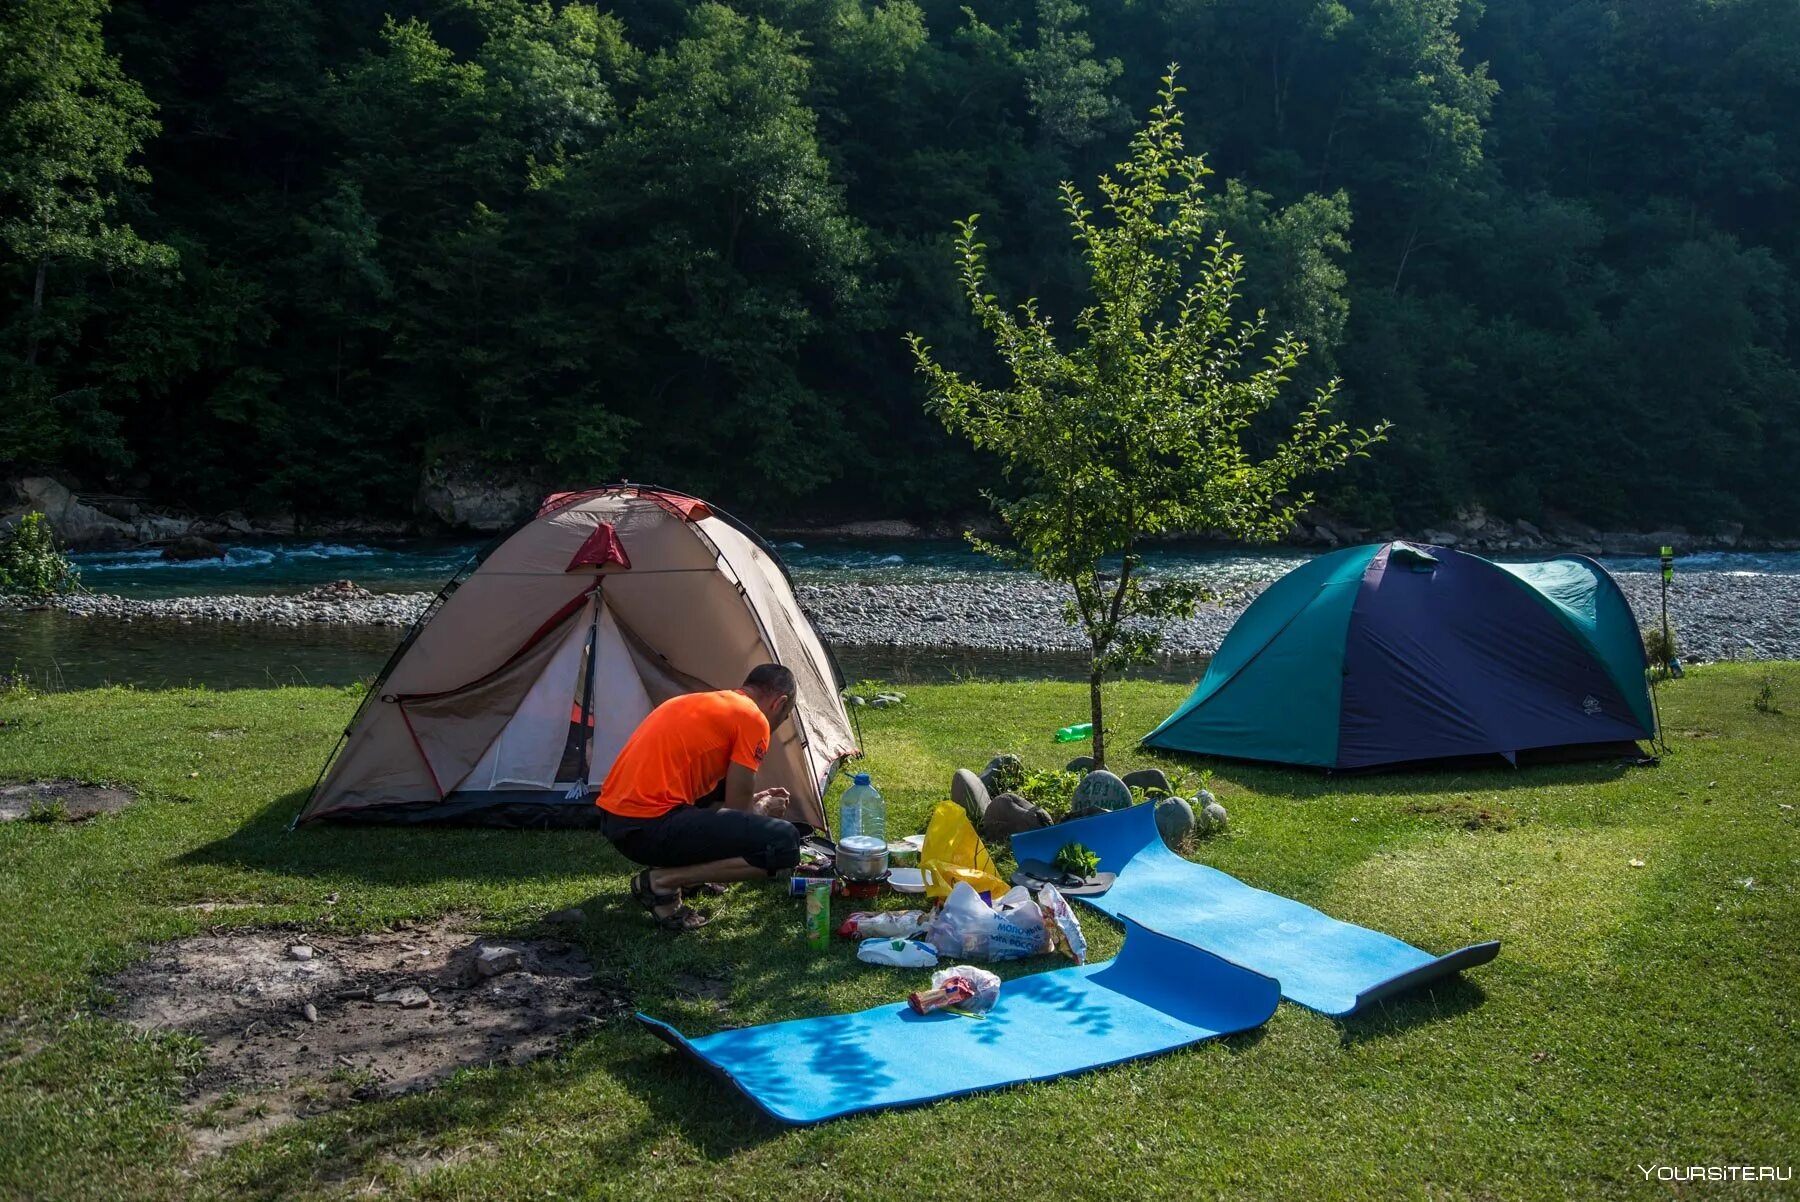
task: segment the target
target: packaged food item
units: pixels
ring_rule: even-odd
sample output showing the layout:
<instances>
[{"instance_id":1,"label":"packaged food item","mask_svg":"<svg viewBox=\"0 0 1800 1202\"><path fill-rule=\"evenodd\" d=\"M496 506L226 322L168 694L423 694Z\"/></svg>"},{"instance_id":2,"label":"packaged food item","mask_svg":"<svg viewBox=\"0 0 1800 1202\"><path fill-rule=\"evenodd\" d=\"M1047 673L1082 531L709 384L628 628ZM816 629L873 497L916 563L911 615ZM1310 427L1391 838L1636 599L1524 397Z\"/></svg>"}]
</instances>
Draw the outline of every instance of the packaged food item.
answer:
<instances>
[{"instance_id":1,"label":"packaged food item","mask_svg":"<svg viewBox=\"0 0 1800 1202\"><path fill-rule=\"evenodd\" d=\"M925 910L853 912L837 927L839 937L854 938L877 937L911 939L923 935L930 925L930 913Z\"/></svg>"},{"instance_id":2,"label":"packaged food item","mask_svg":"<svg viewBox=\"0 0 1800 1202\"><path fill-rule=\"evenodd\" d=\"M828 878L808 878L805 890L805 929L808 945L815 950L823 950L828 947L830 935L830 899L832 888L832 880Z\"/></svg>"},{"instance_id":3,"label":"packaged food item","mask_svg":"<svg viewBox=\"0 0 1800 1202\"><path fill-rule=\"evenodd\" d=\"M882 938L871 938L863 941L859 946L857 955L859 960L867 963L898 967L917 968L935 966L938 961L937 953L930 945L913 940Z\"/></svg>"},{"instance_id":4,"label":"packaged food item","mask_svg":"<svg viewBox=\"0 0 1800 1202\"><path fill-rule=\"evenodd\" d=\"M1077 964L1085 963L1086 941L1077 917L1067 901L1053 885L1045 884L1038 893L1038 905L1045 920L1045 929L1049 939L1049 950L1065 953Z\"/></svg>"},{"instance_id":5,"label":"packaged food item","mask_svg":"<svg viewBox=\"0 0 1800 1202\"><path fill-rule=\"evenodd\" d=\"M994 973L969 965L960 965L933 973L931 990L917 992L909 996L909 1004L917 1013L924 1014L942 1008L953 1008L966 1013L984 1013L992 1008L999 996L1002 981Z\"/></svg>"}]
</instances>

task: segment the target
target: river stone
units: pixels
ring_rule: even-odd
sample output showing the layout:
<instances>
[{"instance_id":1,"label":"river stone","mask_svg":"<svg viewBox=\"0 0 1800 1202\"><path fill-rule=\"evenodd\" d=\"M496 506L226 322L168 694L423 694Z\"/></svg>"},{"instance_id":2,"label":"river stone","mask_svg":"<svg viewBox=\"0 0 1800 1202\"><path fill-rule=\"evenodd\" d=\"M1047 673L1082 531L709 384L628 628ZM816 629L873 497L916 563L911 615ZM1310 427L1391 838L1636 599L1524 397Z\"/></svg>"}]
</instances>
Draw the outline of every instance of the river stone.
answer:
<instances>
[{"instance_id":1,"label":"river stone","mask_svg":"<svg viewBox=\"0 0 1800 1202\"><path fill-rule=\"evenodd\" d=\"M1156 790L1165 795L1171 795L1173 791L1165 774L1161 769L1152 767L1133 771L1122 776L1123 782L1129 787L1147 790Z\"/></svg>"},{"instance_id":2,"label":"river stone","mask_svg":"<svg viewBox=\"0 0 1800 1202\"><path fill-rule=\"evenodd\" d=\"M961 806L973 824L979 827L990 803L989 793L978 775L967 769L957 769L953 776L950 788L951 799Z\"/></svg>"},{"instance_id":3,"label":"river stone","mask_svg":"<svg viewBox=\"0 0 1800 1202\"><path fill-rule=\"evenodd\" d=\"M979 827L984 838L994 842L1006 840L1015 834L1052 825L1052 820L1046 811L1014 793L1003 792L992 798Z\"/></svg>"},{"instance_id":4,"label":"river stone","mask_svg":"<svg viewBox=\"0 0 1800 1202\"><path fill-rule=\"evenodd\" d=\"M1228 823L1228 815L1226 809L1215 800L1206 804L1203 809L1209 833L1221 833L1226 830Z\"/></svg>"},{"instance_id":5,"label":"river stone","mask_svg":"<svg viewBox=\"0 0 1800 1202\"><path fill-rule=\"evenodd\" d=\"M192 561L204 559L222 559L226 557L224 549L214 542L196 535L187 535L164 547L161 553L161 559L173 561Z\"/></svg>"},{"instance_id":6,"label":"river stone","mask_svg":"<svg viewBox=\"0 0 1800 1202\"><path fill-rule=\"evenodd\" d=\"M1155 814L1156 824L1165 843L1174 849L1195 830L1195 816L1192 808L1186 800L1178 797L1170 797L1157 802Z\"/></svg>"},{"instance_id":7,"label":"river stone","mask_svg":"<svg viewBox=\"0 0 1800 1202\"><path fill-rule=\"evenodd\" d=\"M1074 757L1065 766L1065 772L1087 773L1093 768L1094 762L1091 756L1082 755Z\"/></svg>"},{"instance_id":8,"label":"river stone","mask_svg":"<svg viewBox=\"0 0 1800 1202\"><path fill-rule=\"evenodd\" d=\"M1077 809L1090 806L1109 811L1127 808L1132 804L1132 796L1129 788L1121 778L1106 769L1096 769L1088 773L1076 788L1073 797L1073 807Z\"/></svg>"},{"instance_id":9,"label":"river stone","mask_svg":"<svg viewBox=\"0 0 1800 1202\"><path fill-rule=\"evenodd\" d=\"M997 799L999 795L1021 787L1024 781L1025 772L1022 762L1017 755L1003 754L991 758L980 777L991 798Z\"/></svg>"}]
</instances>

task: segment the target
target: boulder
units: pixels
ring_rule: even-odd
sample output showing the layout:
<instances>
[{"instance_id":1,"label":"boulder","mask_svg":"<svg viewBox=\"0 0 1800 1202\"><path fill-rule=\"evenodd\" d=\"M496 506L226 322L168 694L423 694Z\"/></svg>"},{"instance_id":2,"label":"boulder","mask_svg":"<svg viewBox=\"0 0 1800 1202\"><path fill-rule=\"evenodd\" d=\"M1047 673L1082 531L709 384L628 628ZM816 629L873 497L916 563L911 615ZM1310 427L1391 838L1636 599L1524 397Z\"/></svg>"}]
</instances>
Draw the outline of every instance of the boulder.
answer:
<instances>
[{"instance_id":1,"label":"boulder","mask_svg":"<svg viewBox=\"0 0 1800 1202\"><path fill-rule=\"evenodd\" d=\"M953 776L950 788L950 798L961 806L973 824L979 827L990 803L990 795L978 775L968 769L958 769Z\"/></svg>"},{"instance_id":2,"label":"boulder","mask_svg":"<svg viewBox=\"0 0 1800 1202\"><path fill-rule=\"evenodd\" d=\"M182 539L186 536L200 533L188 519L156 514L140 514L132 524L133 537L138 541L148 543Z\"/></svg>"},{"instance_id":3,"label":"boulder","mask_svg":"<svg viewBox=\"0 0 1800 1202\"><path fill-rule=\"evenodd\" d=\"M1074 757L1065 766L1065 771L1071 772L1084 773L1088 772L1093 768L1094 762L1091 756L1082 755Z\"/></svg>"},{"instance_id":4,"label":"boulder","mask_svg":"<svg viewBox=\"0 0 1800 1202\"><path fill-rule=\"evenodd\" d=\"M1165 773L1161 769L1152 767L1136 770L1126 774L1121 778L1127 786L1133 788L1159 791L1166 796L1173 792Z\"/></svg>"},{"instance_id":5,"label":"boulder","mask_svg":"<svg viewBox=\"0 0 1800 1202\"><path fill-rule=\"evenodd\" d=\"M426 469L415 497L415 510L452 529L486 532L503 530L530 516L542 498L543 490L529 481L500 479L481 473L467 473L439 466Z\"/></svg>"},{"instance_id":6,"label":"boulder","mask_svg":"<svg viewBox=\"0 0 1800 1202\"><path fill-rule=\"evenodd\" d=\"M980 825L980 832L985 839L998 842L1009 839L1014 834L1052 825L1052 819L1046 811L1014 793L1003 792L991 799Z\"/></svg>"},{"instance_id":7,"label":"boulder","mask_svg":"<svg viewBox=\"0 0 1800 1202\"><path fill-rule=\"evenodd\" d=\"M1017 789L1024 784L1025 772L1021 759L1015 755L1003 754L990 758L980 778L991 798Z\"/></svg>"},{"instance_id":8,"label":"boulder","mask_svg":"<svg viewBox=\"0 0 1800 1202\"><path fill-rule=\"evenodd\" d=\"M1129 807L1133 801L1130 789L1120 777L1104 769L1096 769L1088 773L1076 788L1073 798L1073 808L1094 807L1102 810L1111 811Z\"/></svg>"},{"instance_id":9,"label":"boulder","mask_svg":"<svg viewBox=\"0 0 1800 1202\"><path fill-rule=\"evenodd\" d=\"M65 485L49 477L25 477L14 484L14 491L26 511L35 510L43 513L59 543L69 548L116 546L133 542L135 537L132 526L78 500Z\"/></svg>"},{"instance_id":10,"label":"boulder","mask_svg":"<svg viewBox=\"0 0 1800 1202\"><path fill-rule=\"evenodd\" d=\"M1155 818L1158 829L1165 843L1174 849L1194 831L1196 822L1193 810L1189 802L1179 797L1168 797L1157 803Z\"/></svg>"},{"instance_id":11,"label":"boulder","mask_svg":"<svg viewBox=\"0 0 1800 1202\"><path fill-rule=\"evenodd\" d=\"M1203 835L1222 833L1228 825L1228 815L1226 810L1208 791L1203 790L1194 800L1196 823L1196 829Z\"/></svg>"},{"instance_id":12,"label":"boulder","mask_svg":"<svg viewBox=\"0 0 1800 1202\"><path fill-rule=\"evenodd\" d=\"M185 535L162 549L161 558L172 561L183 562L207 559L222 559L227 556L223 548L207 539L194 535Z\"/></svg>"}]
</instances>

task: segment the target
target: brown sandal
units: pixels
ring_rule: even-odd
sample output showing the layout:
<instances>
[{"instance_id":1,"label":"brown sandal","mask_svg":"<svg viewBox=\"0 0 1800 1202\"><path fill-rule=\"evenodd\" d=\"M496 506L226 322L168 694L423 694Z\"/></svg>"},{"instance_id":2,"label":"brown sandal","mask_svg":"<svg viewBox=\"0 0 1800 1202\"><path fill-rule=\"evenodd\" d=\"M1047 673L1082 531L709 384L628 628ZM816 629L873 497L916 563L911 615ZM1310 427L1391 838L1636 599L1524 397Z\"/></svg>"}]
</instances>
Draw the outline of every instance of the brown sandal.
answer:
<instances>
[{"instance_id":1,"label":"brown sandal","mask_svg":"<svg viewBox=\"0 0 1800 1202\"><path fill-rule=\"evenodd\" d=\"M649 883L650 869L646 869L630 879L630 895L649 913L658 927L674 932L692 931L704 926L711 920L681 903L681 891L665 892L656 891ZM658 908L675 903L678 908L666 914L657 913Z\"/></svg>"}]
</instances>

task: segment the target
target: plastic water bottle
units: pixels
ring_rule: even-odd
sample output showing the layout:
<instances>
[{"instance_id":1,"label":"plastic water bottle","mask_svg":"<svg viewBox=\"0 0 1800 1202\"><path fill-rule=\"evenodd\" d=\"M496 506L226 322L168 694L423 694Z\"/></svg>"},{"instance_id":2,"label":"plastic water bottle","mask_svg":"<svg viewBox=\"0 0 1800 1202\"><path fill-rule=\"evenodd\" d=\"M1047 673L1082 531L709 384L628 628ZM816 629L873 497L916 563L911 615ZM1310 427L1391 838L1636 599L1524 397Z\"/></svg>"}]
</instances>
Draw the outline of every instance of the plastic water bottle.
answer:
<instances>
[{"instance_id":1,"label":"plastic water bottle","mask_svg":"<svg viewBox=\"0 0 1800 1202\"><path fill-rule=\"evenodd\" d=\"M843 794L840 800L840 839L855 835L872 836L886 842L885 814L885 802L882 796L872 785L868 773L859 773L854 776L852 787Z\"/></svg>"},{"instance_id":2,"label":"plastic water bottle","mask_svg":"<svg viewBox=\"0 0 1800 1202\"><path fill-rule=\"evenodd\" d=\"M1092 737L1092 723L1088 722L1059 728L1053 737L1056 742L1071 742Z\"/></svg>"}]
</instances>

